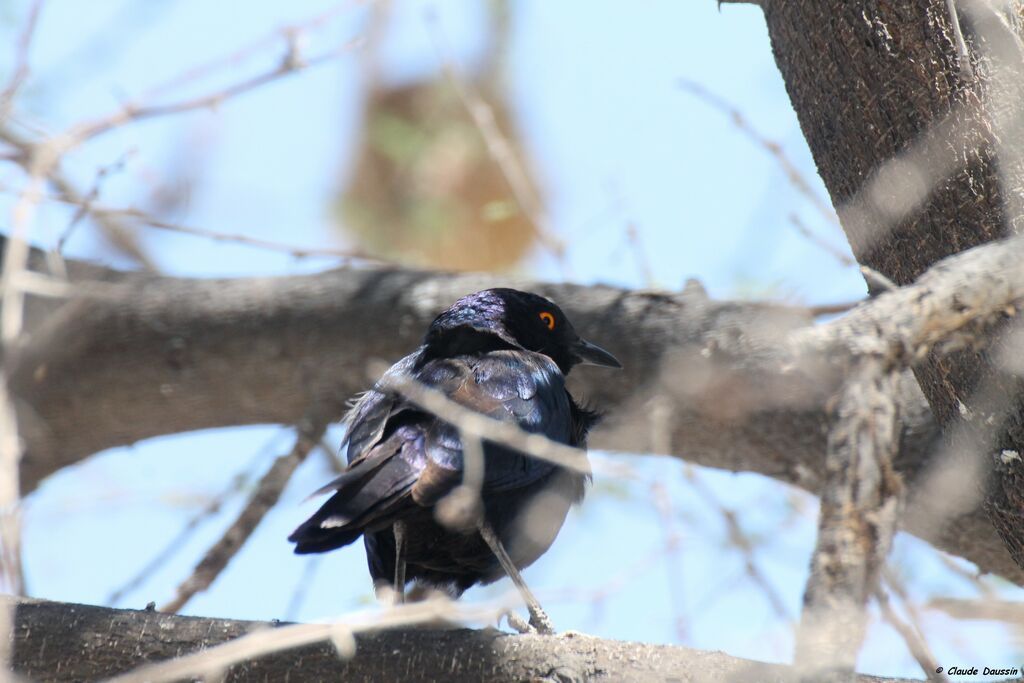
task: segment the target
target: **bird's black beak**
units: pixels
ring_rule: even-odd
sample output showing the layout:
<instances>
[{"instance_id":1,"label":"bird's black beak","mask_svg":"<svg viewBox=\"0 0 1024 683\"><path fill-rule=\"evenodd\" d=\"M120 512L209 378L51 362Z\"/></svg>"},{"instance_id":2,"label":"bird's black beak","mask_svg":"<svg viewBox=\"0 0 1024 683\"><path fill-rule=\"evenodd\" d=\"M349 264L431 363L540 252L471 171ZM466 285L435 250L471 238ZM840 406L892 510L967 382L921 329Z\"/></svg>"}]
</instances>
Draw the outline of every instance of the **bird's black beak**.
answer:
<instances>
[{"instance_id":1,"label":"bird's black beak","mask_svg":"<svg viewBox=\"0 0 1024 683\"><path fill-rule=\"evenodd\" d=\"M621 364L612 354L598 346L580 338L573 344L572 351L580 363L615 368L622 368Z\"/></svg>"}]
</instances>

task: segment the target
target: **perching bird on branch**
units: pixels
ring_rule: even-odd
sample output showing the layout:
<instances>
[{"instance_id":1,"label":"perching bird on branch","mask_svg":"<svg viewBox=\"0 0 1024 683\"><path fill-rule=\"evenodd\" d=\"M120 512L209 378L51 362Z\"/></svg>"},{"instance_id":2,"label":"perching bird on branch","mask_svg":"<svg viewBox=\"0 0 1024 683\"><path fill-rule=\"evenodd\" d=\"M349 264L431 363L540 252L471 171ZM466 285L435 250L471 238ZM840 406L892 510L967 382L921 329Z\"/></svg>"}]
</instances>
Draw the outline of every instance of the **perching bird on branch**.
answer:
<instances>
[{"instance_id":1,"label":"perching bird on branch","mask_svg":"<svg viewBox=\"0 0 1024 683\"><path fill-rule=\"evenodd\" d=\"M558 306L540 296L511 289L489 289L461 298L431 323L420 348L391 367L373 388L356 403L348 418L346 471L318 492L334 495L289 537L299 554L322 552L348 545L363 535L371 575L376 585L391 584L401 600L407 581L438 588L456 597L476 583L491 583L509 574L530 608L530 624L539 631L551 632L550 622L522 580L519 570L531 564L550 547L572 504L581 501L590 474L525 455L509 446L461 434L454 414L445 419L421 408L412 391L402 392L402 385L435 390L456 404L567 445L584 449L587 432L597 421L596 414L578 405L566 389L565 376L579 363L622 367L612 354L580 338Z\"/></svg>"}]
</instances>

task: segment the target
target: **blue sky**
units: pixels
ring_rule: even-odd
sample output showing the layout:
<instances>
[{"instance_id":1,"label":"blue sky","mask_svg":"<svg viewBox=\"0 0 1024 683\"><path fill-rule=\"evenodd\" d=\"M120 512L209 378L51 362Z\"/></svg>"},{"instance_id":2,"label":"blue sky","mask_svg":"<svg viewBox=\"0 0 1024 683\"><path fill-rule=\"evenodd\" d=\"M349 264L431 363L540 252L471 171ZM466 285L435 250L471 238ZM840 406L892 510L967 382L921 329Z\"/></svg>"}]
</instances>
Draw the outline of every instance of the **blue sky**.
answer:
<instances>
[{"instance_id":1,"label":"blue sky","mask_svg":"<svg viewBox=\"0 0 1024 683\"><path fill-rule=\"evenodd\" d=\"M517 269L536 278L672 289L695 277L716 297L774 298L797 303L840 303L864 296L862 279L792 227L791 214L845 251L845 239L793 187L776 162L718 110L678 86L681 78L697 82L734 104L760 133L777 143L827 202L771 54L763 19L756 7L705 2L588 3L512 2L513 31L504 80L517 122L542 181L553 228L570 245L565 267L540 250ZM751 475L698 470L698 476L758 543L757 564L785 606L781 616L744 573L743 557L728 545L723 519L695 494L680 461L637 456L635 482L601 482L546 556L525 574L559 626L615 638L684 644L767 660L788 660L816 524L814 499ZM361 51L272 84L216 108L126 126L85 145L67 157L64 171L88 189L99 167L125 159L124 168L103 181L101 202L112 207L140 205L169 185L194 175L187 201L173 217L184 224L308 246L345 246L333 223L330 201L353 153L362 97ZM30 592L39 597L101 603L177 534L186 520L247 466L257 474L291 444L286 430L269 426L178 435L108 452L51 477L26 503L25 556ZM31 54L33 73L17 106L18 119L52 133L108 112L193 68L337 5L328 1L213 3L190 0L136 2L49 0ZM309 559L292 556L284 537L311 509L300 501L329 475L322 458L312 457L252 539L211 589L187 605L187 613L246 618L322 619L366 603L372 594L359 546L323 556L308 573ZM392 21L377 52L386 79L398 82L436 75L440 61L425 13L434 12L453 62L469 72L482 50L483 3L395 1ZM286 254L150 230L142 241L165 273L200 277L285 274L330 268L332 259L296 260ZM1005 629L929 616L927 626L938 656L946 664L1014 662L1017 650ZM170 560L120 603L129 607L165 601L243 504L238 493ZM972 594L923 543L901 536L893 556L911 575L914 596ZM160 94L164 102L210 91L270 68L282 55L282 42L273 40L253 55ZM862 658L864 671L919 677L919 669L887 627L875 625ZM316 55L360 35L367 9L354 1L307 38L307 54ZM68 253L120 265L84 224L68 243ZM67 208L46 204L33 237L49 245L69 221ZM651 495L658 484L673 502L668 514L680 543L666 554L666 528ZM1 45L11 44L28 2L0 10ZM20 174L0 165L0 216L8 215ZM299 610L286 613L303 575L309 584ZM510 588L503 583L465 596L475 600ZM628 224L640 234L640 250L628 246ZM11 55L0 49L0 75L10 68Z\"/></svg>"}]
</instances>

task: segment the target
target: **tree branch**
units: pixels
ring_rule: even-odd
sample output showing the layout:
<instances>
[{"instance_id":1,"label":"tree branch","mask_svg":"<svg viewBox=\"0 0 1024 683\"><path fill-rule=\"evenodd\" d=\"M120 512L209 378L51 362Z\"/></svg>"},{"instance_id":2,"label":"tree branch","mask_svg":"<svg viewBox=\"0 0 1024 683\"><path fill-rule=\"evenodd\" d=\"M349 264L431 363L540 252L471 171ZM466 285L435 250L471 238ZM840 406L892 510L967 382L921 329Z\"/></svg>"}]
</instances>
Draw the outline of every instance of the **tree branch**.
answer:
<instances>
[{"instance_id":1,"label":"tree branch","mask_svg":"<svg viewBox=\"0 0 1024 683\"><path fill-rule=\"evenodd\" d=\"M842 381L842 369L827 363L828 354L855 338L875 339L878 329L907 330L916 311L929 326L956 288L979 295L969 305L986 311L984 296L999 292L1004 309L1021 291L1002 286L1018 279L1012 248L996 245L943 267L919 289L912 287L876 298L839 321L816 327L805 309L767 304L710 301L697 285L675 294L541 283L479 275L449 275L394 269L339 269L308 276L227 280L189 280L120 273L69 262L69 277L80 285L99 276L107 280L101 297L78 297L68 301L31 299L26 320L34 339L20 351L13 380L27 450L21 470L27 491L43 477L100 450L164 434L229 425L296 422L308 405L319 405L331 418L342 415L345 401L377 378L367 371L368 358L391 362L413 349L433 316L460 295L489 286L514 286L538 291L560 301L583 334L613 349L627 369L614 375L583 367L572 374L572 390L609 413L605 426L594 435L595 447L634 451L666 451L703 465L765 474L819 493L830 418L825 406ZM914 487L928 471L938 432L911 376L905 372L894 380L902 419L895 464L912 489L905 528L937 545L1021 584L1024 578L977 507L969 506L943 524L932 524L934 499L914 496ZM934 343L920 328L895 342L913 360L913 344ZM665 399L668 410L664 425L655 425L649 401ZM941 292L923 312L914 297L926 290ZM822 362L809 368L805 356Z\"/></svg>"},{"instance_id":2,"label":"tree branch","mask_svg":"<svg viewBox=\"0 0 1024 683\"><path fill-rule=\"evenodd\" d=\"M175 597L160 609L165 612L177 612L196 594L206 590L212 584L249 538L269 510L275 505L294 472L324 435L327 425L326 421L311 416L297 426L295 443L290 453L278 457L261 479L246 505L220 539L208 550L191 575L179 585Z\"/></svg>"},{"instance_id":3,"label":"tree branch","mask_svg":"<svg viewBox=\"0 0 1024 683\"><path fill-rule=\"evenodd\" d=\"M556 681L612 680L619 681L685 680L692 681L749 680L770 681L790 680L790 668L681 647L606 640L579 634L557 636L512 635L493 630L442 629L390 630L356 635L356 656L344 662L333 645L326 643L276 652L232 666L225 675L227 681L272 680L415 681L425 680ZM23 599L16 604L15 671L31 679L54 681L95 680L113 676L151 662L165 660L217 645L270 625L266 623L169 615L151 611L124 610ZM858 676L855 680L874 683L902 683L903 679Z\"/></svg>"},{"instance_id":4,"label":"tree branch","mask_svg":"<svg viewBox=\"0 0 1024 683\"><path fill-rule=\"evenodd\" d=\"M853 672L867 626L866 605L874 593L897 527L902 483L892 468L892 456L896 449L898 419L889 367L877 357L859 359L838 400L838 421L830 433L826 458L827 481L821 495L821 508L817 541L804 598L803 612L797 640L796 661L817 680L842 680Z\"/></svg>"}]
</instances>

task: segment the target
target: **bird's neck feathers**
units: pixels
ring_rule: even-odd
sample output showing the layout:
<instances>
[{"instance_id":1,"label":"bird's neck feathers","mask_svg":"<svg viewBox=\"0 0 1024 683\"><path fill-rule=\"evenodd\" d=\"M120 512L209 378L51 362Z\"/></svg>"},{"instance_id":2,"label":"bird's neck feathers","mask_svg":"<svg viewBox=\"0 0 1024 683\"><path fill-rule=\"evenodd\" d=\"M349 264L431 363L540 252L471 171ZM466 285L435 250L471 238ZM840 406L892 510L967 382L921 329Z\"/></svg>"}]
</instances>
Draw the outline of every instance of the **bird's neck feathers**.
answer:
<instances>
[{"instance_id":1,"label":"bird's neck feathers","mask_svg":"<svg viewBox=\"0 0 1024 683\"><path fill-rule=\"evenodd\" d=\"M502 329L466 324L460 324L449 326L433 325L424 340L419 367L431 360L438 358L448 358L460 355L480 354L498 350L521 349L523 348Z\"/></svg>"},{"instance_id":2,"label":"bird's neck feathers","mask_svg":"<svg viewBox=\"0 0 1024 683\"><path fill-rule=\"evenodd\" d=\"M597 411L591 410L585 405L579 405L569 392L565 392L568 394L570 408L572 419L572 445L585 449L588 434L592 428L596 426L602 419L603 415Z\"/></svg>"}]
</instances>

